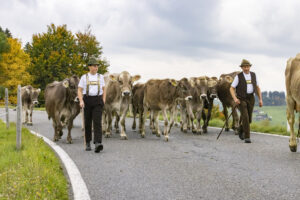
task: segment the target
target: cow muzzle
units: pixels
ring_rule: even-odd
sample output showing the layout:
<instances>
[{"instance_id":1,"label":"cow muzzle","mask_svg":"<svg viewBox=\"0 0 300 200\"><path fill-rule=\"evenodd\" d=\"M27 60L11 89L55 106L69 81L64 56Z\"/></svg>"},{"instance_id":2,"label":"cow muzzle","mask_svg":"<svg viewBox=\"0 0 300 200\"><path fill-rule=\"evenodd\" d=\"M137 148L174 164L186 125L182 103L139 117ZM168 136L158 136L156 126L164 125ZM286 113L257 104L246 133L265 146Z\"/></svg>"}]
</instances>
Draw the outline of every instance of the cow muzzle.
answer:
<instances>
[{"instance_id":1,"label":"cow muzzle","mask_svg":"<svg viewBox=\"0 0 300 200\"><path fill-rule=\"evenodd\" d=\"M189 96L185 97L185 100L187 101L192 100L192 96Z\"/></svg>"},{"instance_id":2,"label":"cow muzzle","mask_svg":"<svg viewBox=\"0 0 300 200\"><path fill-rule=\"evenodd\" d=\"M122 91L122 96L131 96L131 92L129 91L124 91L123 93Z\"/></svg>"},{"instance_id":3,"label":"cow muzzle","mask_svg":"<svg viewBox=\"0 0 300 200\"><path fill-rule=\"evenodd\" d=\"M216 94L212 94L211 93L210 98L214 99L212 98L217 98L217 95Z\"/></svg>"},{"instance_id":4,"label":"cow muzzle","mask_svg":"<svg viewBox=\"0 0 300 200\"><path fill-rule=\"evenodd\" d=\"M38 105L39 102L37 101L33 101L33 102L34 105Z\"/></svg>"},{"instance_id":5,"label":"cow muzzle","mask_svg":"<svg viewBox=\"0 0 300 200\"><path fill-rule=\"evenodd\" d=\"M205 94L201 94L200 97L202 99L206 99L207 97L207 95Z\"/></svg>"}]
</instances>

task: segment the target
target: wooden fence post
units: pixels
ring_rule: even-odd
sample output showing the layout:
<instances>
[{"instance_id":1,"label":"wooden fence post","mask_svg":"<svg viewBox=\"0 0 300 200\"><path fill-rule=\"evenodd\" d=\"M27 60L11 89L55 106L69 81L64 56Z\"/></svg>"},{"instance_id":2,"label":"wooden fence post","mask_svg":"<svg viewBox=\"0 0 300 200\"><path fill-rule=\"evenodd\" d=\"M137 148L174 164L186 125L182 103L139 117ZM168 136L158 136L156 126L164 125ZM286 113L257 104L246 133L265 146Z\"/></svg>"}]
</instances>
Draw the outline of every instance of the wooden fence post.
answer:
<instances>
[{"instance_id":1,"label":"wooden fence post","mask_svg":"<svg viewBox=\"0 0 300 200\"><path fill-rule=\"evenodd\" d=\"M17 98L17 116L16 133L17 137L16 138L16 142L17 150L20 150L21 148L21 135L22 131L21 133L22 127L22 109L21 92L21 87L22 86L18 85Z\"/></svg>"},{"instance_id":2,"label":"wooden fence post","mask_svg":"<svg viewBox=\"0 0 300 200\"><path fill-rule=\"evenodd\" d=\"M9 115L8 100L8 90L9 89L5 88L5 104L6 118L6 127L8 130L10 125L9 122L10 124L9 119Z\"/></svg>"}]
</instances>

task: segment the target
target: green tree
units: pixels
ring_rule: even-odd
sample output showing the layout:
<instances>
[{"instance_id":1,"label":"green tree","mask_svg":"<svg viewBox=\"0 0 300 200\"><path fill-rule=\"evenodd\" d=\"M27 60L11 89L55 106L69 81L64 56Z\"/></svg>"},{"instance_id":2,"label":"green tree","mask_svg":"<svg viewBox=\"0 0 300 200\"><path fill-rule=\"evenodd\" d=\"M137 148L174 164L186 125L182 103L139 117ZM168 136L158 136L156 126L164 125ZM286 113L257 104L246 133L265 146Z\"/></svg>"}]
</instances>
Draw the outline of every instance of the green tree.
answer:
<instances>
[{"instance_id":1,"label":"green tree","mask_svg":"<svg viewBox=\"0 0 300 200\"><path fill-rule=\"evenodd\" d=\"M7 37L5 33L0 31L0 62L2 58L2 54L9 51L10 47L9 43L8 42Z\"/></svg>"},{"instance_id":2,"label":"green tree","mask_svg":"<svg viewBox=\"0 0 300 200\"><path fill-rule=\"evenodd\" d=\"M33 35L32 40L32 44L26 44L26 50L30 55L32 62L30 66L29 71L34 77L33 85L42 89L42 92L48 83L55 81L60 81L74 74L76 75L81 74L84 70L81 64L81 57L77 51L76 39L70 30L69 32L66 25L58 26L50 24L46 33L38 34Z\"/></svg>"},{"instance_id":3,"label":"green tree","mask_svg":"<svg viewBox=\"0 0 300 200\"><path fill-rule=\"evenodd\" d=\"M100 65L99 69L99 73L106 73L109 66L109 62L105 59L101 59L101 55L103 54L102 48L96 38L91 32L91 28L90 24L84 32L80 32L80 31L76 33L78 51L79 55L81 55L83 65L86 66L89 59L92 56L99 58ZM86 71L89 71L86 67Z\"/></svg>"},{"instance_id":4,"label":"green tree","mask_svg":"<svg viewBox=\"0 0 300 200\"><path fill-rule=\"evenodd\" d=\"M92 35L89 26L83 33L79 32L74 35L68 30L66 25L59 26L49 25L46 33L41 33L33 35L31 44L27 43L25 46L25 51L29 53L32 60L29 71L34 77L33 85L44 90L47 84L56 80L59 81L72 75L76 75L80 76L85 73L87 70L86 64L90 56L95 56L100 58L102 54L102 48L94 35ZM101 64L99 72L106 72L109 65L107 59L99 60ZM44 97L43 92L39 97Z\"/></svg>"},{"instance_id":5,"label":"green tree","mask_svg":"<svg viewBox=\"0 0 300 200\"><path fill-rule=\"evenodd\" d=\"M25 53L21 46L21 42L17 39L13 38L8 38L8 42L11 48L8 52L2 54L2 59L0 62L0 69L1 73L0 80L0 85L5 87L8 88L10 95L10 102L15 103L16 103L16 96L17 86L20 85L24 86L25 85L31 84L32 78L28 72L27 71L28 68L30 64L30 59L29 55Z\"/></svg>"}]
</instances>

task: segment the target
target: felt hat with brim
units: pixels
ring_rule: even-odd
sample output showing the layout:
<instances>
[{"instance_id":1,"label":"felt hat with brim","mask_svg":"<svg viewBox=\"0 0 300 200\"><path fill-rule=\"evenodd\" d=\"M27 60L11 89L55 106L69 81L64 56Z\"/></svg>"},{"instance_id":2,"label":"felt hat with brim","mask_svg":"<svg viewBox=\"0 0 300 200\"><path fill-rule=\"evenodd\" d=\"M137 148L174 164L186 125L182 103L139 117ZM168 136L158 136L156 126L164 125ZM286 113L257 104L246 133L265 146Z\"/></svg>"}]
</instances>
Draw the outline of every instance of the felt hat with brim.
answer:
<instances>
[{"instance_id":1,"label":"felt hat with brim","mask_svg":"<svg viewBox=\"0 0 300 200\"><path fill-rule=\"evenodd\" d=\"M99 66L99 64L100 64L96 58L92 57L91 57L88 62L88 66L92 66L96 65Z\"/></svg>"},{"instance_id":2,"label":"felt hat with brim","mask_svg":"<svg viewBox=\"0 0 300 200\"><path fill-rule=\"evenodd\" d=\"M243 59L240 65L240 67L247 66L252 66L252 65L248 60L244 59Z\"/></svg>"}]
</instances>

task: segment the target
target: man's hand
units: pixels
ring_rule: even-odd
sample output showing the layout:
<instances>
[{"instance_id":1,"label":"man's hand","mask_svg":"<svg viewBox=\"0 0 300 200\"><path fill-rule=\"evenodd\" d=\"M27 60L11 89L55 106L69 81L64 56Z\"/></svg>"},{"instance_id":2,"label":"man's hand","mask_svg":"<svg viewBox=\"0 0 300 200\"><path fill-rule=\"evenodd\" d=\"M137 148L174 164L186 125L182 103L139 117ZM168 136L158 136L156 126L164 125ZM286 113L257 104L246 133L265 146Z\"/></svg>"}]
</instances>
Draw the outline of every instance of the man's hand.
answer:
<instances>
[{"instance_id":1,"label":"man's hand","mask_svg":"<svg viewBox=\"0 0 300 200\"><path fill-rule=\"evenodd\" d=\"M81 100L80 103L80 107L83 108L84 108L84 101Z\"/></svg>"},{"instance_id":2,"label":"man's hand","mask_svg":"<svg viewBox=\"0 0 300 200\"><path fill-rule=\"evenodd\" d=\"M234 101L238 106L240 104L240 100L237 98L235 98Z\"/></svg>"},{"instance_id":3,"label":"man's hand","mask_svg":"<svg viewBox=\"0 0 300 200\"><path fill-rule=\"evenodd\" d=\"M262 107L263 105L263 101L261 100L259 100L259 107Z\"/></svg>"}]
</instances>

